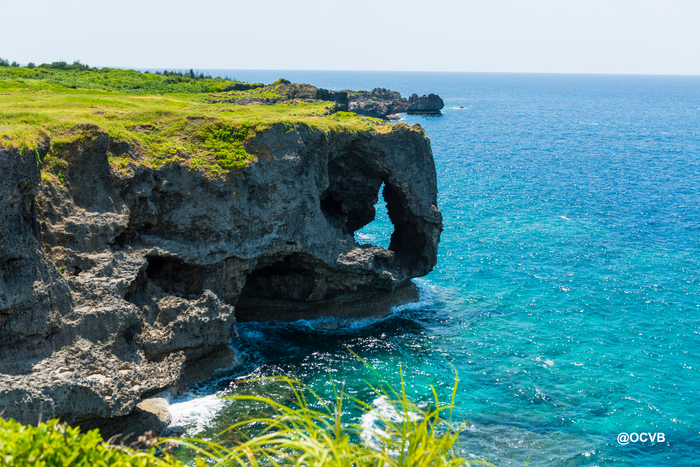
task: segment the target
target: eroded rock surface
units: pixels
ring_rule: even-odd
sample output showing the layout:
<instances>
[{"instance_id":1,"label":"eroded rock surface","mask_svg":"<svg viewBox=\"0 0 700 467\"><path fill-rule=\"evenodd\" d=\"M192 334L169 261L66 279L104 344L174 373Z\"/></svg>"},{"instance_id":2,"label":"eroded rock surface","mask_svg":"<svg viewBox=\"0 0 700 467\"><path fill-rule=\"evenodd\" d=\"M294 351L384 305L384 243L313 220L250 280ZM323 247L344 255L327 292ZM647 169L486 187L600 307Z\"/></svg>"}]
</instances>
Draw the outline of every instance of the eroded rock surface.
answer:
<instances>
[{"instance_id":1,"label":"eroded rock surface","mask_svg":"<svg viewBox=\"0 0 700 467\"><path fill-rule=\"evenodd\" d=\"M234 361L229 344L236 335L235 320L295 320L301 317L381 315L410 291L410 278L427 274L435 264L442 221L436 202L436 176L430 145L421 128L398 123L389 134L324 133L304 127L290 132L280 125L256 136L245 147L257 159L231 179L215 179L175 163L158 169L141 167L127 173L109 165L108 158L116 153L139 159L139 149L101 133L90 142L71 150L64 182L42 182L35 156L12 149L0 151L0 212L0 273L0 411L26 424L57 417L72 423L129 415L142 400L167 388L191 383ZM389 249L355 243L353 233L374 219L374 204L381 194L387 202L390 217L395 226ZM46 155L49 141L40 146L39 157Z\"/></svg>"}]
</instances>

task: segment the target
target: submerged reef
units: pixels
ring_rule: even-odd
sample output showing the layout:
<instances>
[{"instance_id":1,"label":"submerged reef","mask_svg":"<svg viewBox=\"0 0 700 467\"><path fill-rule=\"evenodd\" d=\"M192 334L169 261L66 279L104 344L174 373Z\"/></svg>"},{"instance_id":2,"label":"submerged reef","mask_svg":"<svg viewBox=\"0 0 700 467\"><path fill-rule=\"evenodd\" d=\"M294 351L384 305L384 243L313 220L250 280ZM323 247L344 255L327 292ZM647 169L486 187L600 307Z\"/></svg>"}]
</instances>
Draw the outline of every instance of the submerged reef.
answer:
<instances>
[{"instance_id":1,"label":"submerged reef","mask_svg":"<svg viewBox=\"0 0 700 467\"><path fill-rule=\"evenodd\" d=\"M238 321L293 320L330 316L351 318L386 315L392 306L416 297L410 278L426 275L435 265L442 221L437 205L436 173L429 141L421 126L393 125L338 111L333 100L293 106L272 102L268 110L260 110L260 103L241 105L207 93L195 99L171 95L159 113L145 107L104 117L116 97L111 93L89 97L99 110L77 108L68 113L58 105L53 112L47 99L45 112L33 128L10 126L15 116L4 114L4 133L0 132L0 212L0 409L5 417L31 424L54 417L84 427L99 426L119 433L135 423L166 426L168 415L156 395L210 376L215 369L234 365L236 358L230 347ZM356 243L353 233L374 220L374 205L382 195L395 228L388 249ZM18 88L16 101L26 92ZM123 95L118 102L132 102ZM156 419L143 422L150 413Z\"/></svg>"}]
</instances>

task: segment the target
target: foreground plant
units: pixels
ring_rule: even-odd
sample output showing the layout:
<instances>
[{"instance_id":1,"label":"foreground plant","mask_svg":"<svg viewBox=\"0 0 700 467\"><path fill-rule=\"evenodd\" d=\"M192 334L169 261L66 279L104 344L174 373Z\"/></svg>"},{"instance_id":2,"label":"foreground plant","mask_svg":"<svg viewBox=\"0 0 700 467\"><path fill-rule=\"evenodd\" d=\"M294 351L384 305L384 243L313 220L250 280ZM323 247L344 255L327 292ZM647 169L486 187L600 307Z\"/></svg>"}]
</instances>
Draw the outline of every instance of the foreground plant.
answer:
<instances>
[{"instance_id":1,"label":"foreground plant","mask_svg":"<svg viewBox=\"0 0 700 467\"><path fill-rule=\"evenodd\" d=\"M34 426L24 426L13 420L4 420L0 418L0 466L24 467L28 466L90 467L94 466L129 467L181 466L181 463L171 458L157 458L155 448L145 451L134 450L123 446L111 446L103 440L97 429L81 434L79 429L60 424L58 420L54 420Z\"/></svg>"},{"instance_id":2,"label":"foreground plant","mask_svg":"<svg viewBox=\"0 0 700 467\"><path fill-rule=\"evenodd\" d=\"M492 465L483 461L469 460L456 454L455 447L461 426L456 428L450 421L458 382L456 378L449 404L440 404L436 390L431 387L434 399L434 408L422 409L408 399L402 373L401 386L397 391L385 381L378 387L370 386L387 410L380 412L368 404L345 393L344 388L333 385L335 400L329 404L308 387L296 380L285 377L264 378L266 382L278 382L287 386L291 395L290 400L285 403L261 396L232 396L227 399L265 404L270 410L269 416L244 420L232 425L218 436L218 442L192 438L178 438L162 439L160 443L178 443L197 452L196 466L253 466L272 465L359 467L363 466L402 467ZM365 417L370 417L378 422L379 427L371 429L343 420L344 408L349 403L362 410Z\"/></svg>"}]
</instances>

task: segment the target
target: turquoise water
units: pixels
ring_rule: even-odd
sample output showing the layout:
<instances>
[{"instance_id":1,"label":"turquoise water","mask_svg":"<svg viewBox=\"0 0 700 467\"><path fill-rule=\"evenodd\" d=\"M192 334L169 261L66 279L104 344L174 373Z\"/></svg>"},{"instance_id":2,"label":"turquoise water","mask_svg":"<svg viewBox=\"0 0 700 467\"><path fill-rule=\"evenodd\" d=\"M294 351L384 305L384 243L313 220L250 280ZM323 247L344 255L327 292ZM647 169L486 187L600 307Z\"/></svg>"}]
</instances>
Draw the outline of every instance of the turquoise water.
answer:
<instances>
[{"instance_id":1,"label":"turquoise water","mask_svg":"<svg viewBox=\"0 0 700 467\"><path fill-rule=\"evenodd\" d=\"M460 439L460 450L498 465L563 466L700 465L700 77L411 73L226 71L239 79L269 82L280 77L334 89L388 87L404 94L438 92L447 104L441 117L405 116L405 123L423 125L432 143L438 174L440 208L445 222L436 269L417 281L422 302L395 310L388 318L337 331L323 330L322 323L240 324L236 347L245 359L243 367L192 388L199 395L232 394L242 390L234 381L244 375L294 374L330 398L332 390L328 375L368 402L378 403L363 383L372 377L345 348L346 344L394 382L401 364L414 399L427 403L431 384L445 397L451 392L456 370L460 379L455 419L469 422ZM208 398L174 404L179 431L210 433L245 412L246 408ZM356 234L358 241L385 244L393 228L380 201L376 221ZM666 442L617 444L619 433L664 432Z\"/></svg>"}]
</instances>

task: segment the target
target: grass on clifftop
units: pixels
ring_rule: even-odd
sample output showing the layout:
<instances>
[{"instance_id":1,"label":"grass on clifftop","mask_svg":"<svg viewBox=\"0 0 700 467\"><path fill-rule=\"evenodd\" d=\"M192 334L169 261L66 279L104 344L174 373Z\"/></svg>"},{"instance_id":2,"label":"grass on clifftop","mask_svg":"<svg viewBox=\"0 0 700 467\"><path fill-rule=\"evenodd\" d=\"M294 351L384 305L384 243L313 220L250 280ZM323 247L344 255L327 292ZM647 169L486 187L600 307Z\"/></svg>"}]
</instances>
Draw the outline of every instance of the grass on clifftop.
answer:
<instances>
[{"instance_id":1,"label":"grass on clifftop","mask_svg":"<svg viewBox=\"0 0 700 467\"><path fill-rule=\"evenodd\" d=\"M353 115L331 116L333 106L330 102L293 100L271 105L237 105L225 101L245 96L273 97L275 87L260 87L232 81L202 77L166 76L129 70L91 68L79 64L73 69L49 68L33 68L0 66L0 148L17 147L33 158L38 144L48 136L51 140L49 164L43 169L45 179L61 179L60 163L64 152L86 143L101 132L107 132L111 138L136 144L139 149L138 157L115 155L110 161L114 167L127 172L137 165L157 167L176 162L215 176L225 176L243 167L254 158L244 150L244 141L278 123L291 130L305 126L315 131L362 132L389 132L392 125L375 119Z\"/></svg>"}]
</instances>

